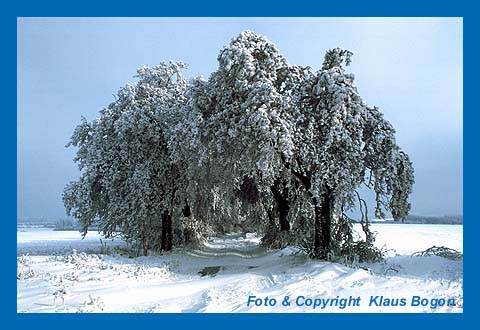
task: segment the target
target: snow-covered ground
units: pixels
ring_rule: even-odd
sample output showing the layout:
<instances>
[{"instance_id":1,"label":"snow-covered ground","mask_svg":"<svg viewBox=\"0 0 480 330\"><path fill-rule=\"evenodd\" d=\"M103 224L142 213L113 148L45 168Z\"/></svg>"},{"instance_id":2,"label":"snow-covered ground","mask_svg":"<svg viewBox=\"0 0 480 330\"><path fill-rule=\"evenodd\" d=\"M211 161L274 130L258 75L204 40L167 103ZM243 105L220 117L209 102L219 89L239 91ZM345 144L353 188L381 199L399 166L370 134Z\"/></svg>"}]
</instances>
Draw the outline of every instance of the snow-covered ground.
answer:
<instances>
[{"instance_id":1,"label":"snow-covered ground","mask_svg":"<svg viewBox=\"0 0 480 330\"><path fill-rule=\"evenodd\" d=\"M374 224L373 228L377 233L377 245L389 247L389 256L384 262L350 267L335 263L309 260L293 246L282 250L267 250L258 246L259 238L252 234L246 236L231 234L213 239L199 249L192 251L178 249L170 253L133 258L113 252L115 248L124 244L119 240L106 242L107 255L100 244L100 235L90 232L83 241L76 231L61 232L48 229L22 229L17 232L18 275L17 286L17 312L400 312L463 312L463 265L461 260L451 260L436 256L424 257L411 257L412 252L424 250L434 245L450 247L459 251L463 250L463 226L450 225ZM449 298L454 305L431 308L431 304L447 302ZM276 300L276 306L263 306L265 297ZM420 299L428 306L412 306L412 299ZM405 306L384 306L397 302L401 304L405 298ZM285 296L289 296L290 306L282 305ZM262 306L254 305L260 302L262 298Z\"/></svg>"}]
</instances>

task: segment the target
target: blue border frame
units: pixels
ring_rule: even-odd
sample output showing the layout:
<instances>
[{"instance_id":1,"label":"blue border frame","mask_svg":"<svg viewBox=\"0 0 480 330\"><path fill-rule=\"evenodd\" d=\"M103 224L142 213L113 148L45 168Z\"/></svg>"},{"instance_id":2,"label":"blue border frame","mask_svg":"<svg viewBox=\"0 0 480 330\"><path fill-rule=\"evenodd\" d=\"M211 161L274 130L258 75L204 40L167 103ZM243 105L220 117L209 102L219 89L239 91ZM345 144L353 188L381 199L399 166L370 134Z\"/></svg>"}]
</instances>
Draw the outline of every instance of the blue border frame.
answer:
<instances>
[{"instance_id":1,"label":"blue border frame","mask_svg":"<svg viewBox=\"0 0 480 330\"><path fill-rule=\"evenodd\" d=\"M109 3L88 0L76 3L56 0L48 2L18 1L2 11L3 50L1 54L3 60L2 95L7 102L2 113L3 126L0 131L4 157L1 163L3 180L1 201L6 211L3 220L8 231L2 238L6 240L7 263L4 270L0 273L4 296L2 314L4 323L12 321L15 327L50 328L63 327L84 329L89 326L98 327L128 328L142 326L158 328L192 326L196 329L218 327L238 328L255 327L305 327L313 328L379 326L391 328L462 328L467 321L476 321L474 314L478 305L476 296L478 288L474 271L475 261L469 261L472 242L479 226L475 218L475 189L478 185L474 150L476 145L475 126L478 122L477 101L473 92L474 82L478 75L478 63L475 63L478 24L476 8L461 1L427 1L423 2L407 0L397 4L384 1L372 1L368 4L359 1L345 0L340 2L300 1L283 4L274 1L270 3L250 0L234 3L221 2L210 4L197 1L190 4L186 2L176 2L162 3L158 1L145 0L141 2L130 2L119 0ZM26 16L88 16L92 17L113 16L131 17L136 16L231 16L235 17L250 16L328 16L333 17L374 16L433 16L464 17L464 67L468 68L464 73L464 176L469 179L464 181L464 230L465 259L464 272L464 306L464 314L257 314L77 314L17 314L16 309L16 241L16 200L17 141L16 90L16 83L17 18ZM472 258L477 257L473 251Z\"/></svg>"}]
</instances>

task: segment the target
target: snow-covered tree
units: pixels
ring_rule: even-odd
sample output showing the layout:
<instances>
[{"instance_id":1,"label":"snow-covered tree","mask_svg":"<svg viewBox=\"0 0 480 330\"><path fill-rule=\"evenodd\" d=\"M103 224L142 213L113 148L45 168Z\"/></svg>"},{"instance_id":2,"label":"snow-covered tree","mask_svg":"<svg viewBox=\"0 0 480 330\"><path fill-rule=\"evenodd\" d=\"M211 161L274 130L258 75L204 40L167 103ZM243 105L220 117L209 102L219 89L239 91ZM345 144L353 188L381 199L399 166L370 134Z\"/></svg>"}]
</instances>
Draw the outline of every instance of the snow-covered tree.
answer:
<instances>
[{"instance_id":1,"label":"snow-covered tree","mask_svg":"<svg viewBox=\"0 0 480 330\"><path fill-rule=\"evenodd\" d=\"M358 189L363 183L373 188L377 196L376 214L381 214L383 209L390 210L396 219L406 217L409 207L407 199L413 184L413 169L408 157L396 144L392 126L383 117L377 108L368 107L361 98L354 84L354 75L345 73L345 68L350 62L352 53L338 48L327 51L322 69L303 83L303 92L299 93L295 129L295 138L296 152L290 165L291 172L302 184L308 193L314 210L313 237L314 256L321 258L329 258L332 251L332 226L341 219L344 211L354 207Z\"/></svg>"},{"instance_id":2,"label":"snow-covered tree","mask_svg":"<svg viewBox=\"0 0 480 330\"><path fill-rule=\"evenodd\" d=\"M186 83L182 76L183 63L163 63L153 68L143 67L137 70L138 82L134 85L127 85L118 92L117 99L101 112L99 118L88 124L85 119L76 129L69 144L78 148L76 160L83 174L79 180L68 185L64 194L64 202L68 212L79 219L85 235L89 225L95 222L107 238L119 231L125 238L140 242L145 254L151 249L171 250L173 242L173 228L172 217L175 211L184 206L183 200L178 200L178 194L184 180L185 164L179 159L173 160L169 141L179 118L179 113L185 102Z\"/></svg>"},{"instance_id":3,"label":"snow-covered tree","mask_svg":"<svg viewBox=\"0 0 480 330\"><path fill-rule=\"evenodd\" d=\"M257 220L264 223L266 219L261 214L273 214L272 204L282 214L279 218L271 215L270 219L281 219L277 226L287 231L289 227L286 216L288 212L288 175L281 163L280 156L290 157L293 149L289 114L287 110L289 98L281 93L282 79L285 79L284 70L289 67L286 59L280 54L274 44L265 37L246 30L232 41L229 46L224 48L218 56L219 67L205 84L203 93L197 94L198 102L194 100L203 119L199 128L201 132L201 141L209 155L204 158L214 170L216 184L220 187L225 201L229 202L239 198L244 204L243 210L247 209L249 204L254 204L253 209ZM242 208L235 211L240 213Z\"/></svg>"}]
</instances>

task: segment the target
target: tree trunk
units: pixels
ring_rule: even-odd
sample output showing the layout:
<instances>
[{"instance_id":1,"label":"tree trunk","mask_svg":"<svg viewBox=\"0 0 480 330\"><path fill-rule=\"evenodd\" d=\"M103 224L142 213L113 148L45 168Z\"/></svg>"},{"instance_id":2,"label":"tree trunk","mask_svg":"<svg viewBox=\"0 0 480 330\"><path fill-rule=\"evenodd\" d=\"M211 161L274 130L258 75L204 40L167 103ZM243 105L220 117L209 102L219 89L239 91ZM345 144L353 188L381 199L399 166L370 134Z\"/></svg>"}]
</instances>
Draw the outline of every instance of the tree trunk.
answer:
<instances>
[{"instance_id":1,"label":"tree trunk","mask_svg":"<svg viewBox=\"0 0 480 330\"><path fill-rule=\"evenodd\" d=\"M333 212L333 197L331 188L324 186L319 201L315 198L313 199L314 203L315 214L314 235L314 253L316 258L327 260L331 251L331 228Z\"/></svg>"},{"instance_id":2,"label":"tree trunk","mask_svg":"<svg viewBox=\"0 0 480 330\"><path fill-rule=\"evenodd\" d=\"M262 244L263 244L270 247L275 241L277 233L278 228L276 224L275 212L273 208L267 208L267 213L269 224L268 222L268 227L262 239Z\"/></svg>"},{"instance_id":3,"label":"tree trunk","mask_svg":"<svg viewBox=\"0 0 480 330\"><path fill-rule=\"evenodd\" d=\"M141 241L141 245L143 252L144 256L147 256L149 247L148 244L147 237L145 231L145 222L142 221L141 231L141 235L140 239Z\"/></svg>"},{"instance_id":4,"label":"tree trunk","mask_svg":"<svg viewBox=\"0 0 480 330\"><path fill-rule=\"evenodd\" d=\"M194 239L194 235L191 229L187 228L184 228L183 233L184 240L184 244L187 244L192 243ZM190 217L191 215L191 210L187 199L185 199L185 203L184 207L182 211L184 217Z\"/></svg>"},{"instance_id":5,"label":"tree trunk","mask_svg":"<svg viewBox=\"0 0 480 330\"><path fill-rule=\"evenodd\" d=\"M321 206L319 202L316 198L313 198L314 210L314 245L313 256L319 258L320 258L321 252L321 241L322 243L321 234L321 227L320 223L321 215Z\"/></svg>"},{"instance_id":6,"label":"tree trunk","mask_svg":"<svg viewBox=\"0 0 480 330\"><path fill-rule=\"evenodd\" d=\"M147 256L148 254L148 247L146 243L145 242L141 245L143 246L143 250L144 256Z\"/></svg>"},{"instance_id":7,"label":"tree trunk","mask_svg":"<svg viewBox=\"0 0 480 330\"><path fill-rule=\"evenodd\" d=\"M144 256L147 256L148 254L148 245L145 235L142 235L141 242Z\"/></svg>"},{"instance_id":8,"label":"tree trunk","mask_svg":"<svg viewBox=\"0 0 480 330\"><path fill-rule=\"evenodd\" d=\"M187 199L185 199L185 203L184 207L182 211L184 217L190 217L191 214L191 210Z\"/></svg>"},{"instance_id":9,"label":"tree trunk","mask_svg":"<svg viewBox=\"0 0 480 330\"><path fill-rule=\"evenodd\" d=\"M173 229L172 222L172 216L170 212L168 211L164 211L162 215L162 235L161 250L164 251L170 251L172 248Z\"/></svg>"},{"instance_id":10,"label":"tree trunk","mask_svg":"<svg viewBox=\"0 0 480 330\"><path fill-rule=\"evenodd\" d=\"M288 191L288 187L284 184L277 178L271 188L273 196L276 202L279 214L280 231L290 231L290 225L288 219L289 208Z\"/></svg>"}]
</instances>

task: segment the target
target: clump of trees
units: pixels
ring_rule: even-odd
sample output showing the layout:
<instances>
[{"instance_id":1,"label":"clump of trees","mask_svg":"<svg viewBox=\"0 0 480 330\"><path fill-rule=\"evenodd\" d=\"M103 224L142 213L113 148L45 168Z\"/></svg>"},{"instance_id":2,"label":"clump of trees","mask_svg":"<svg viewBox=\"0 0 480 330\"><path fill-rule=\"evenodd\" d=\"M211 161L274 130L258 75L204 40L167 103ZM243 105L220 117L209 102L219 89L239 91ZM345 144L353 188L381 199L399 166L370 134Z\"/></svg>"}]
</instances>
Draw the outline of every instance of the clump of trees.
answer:
<instances>
[{"instance_id":1,"label":"clump of trees","mask_svg":"<svg viewBox=\"0 0 480 330\"><path fill-rule=\"evenodd\" d=\"M290 64L266 37L246 30L221 50L218 57L219 67L206 81L200 78L186 80L182 73L186 65L180 62L162 63L155 67L141 67L137 72L137 83L120 88L114 101L93 121L89 122L84 119L76 129L68 145L78 148L76 159L81 173L80 179L67 185L63 197L67 213L78 219L84 234L93 223L107 237L118 235L139 244L145 256L150 250L169 251L175 246L188 246L214 234L237 229L255 231L263 235L262 243L273 248L293 244L304 247L312 257L323 259L348 258L370 260L379 258L381 253L373 247L374 235L369 231L367 207L358 190L364 185L376 194L375 215L380 218L386 210L397 220L405 218L410 210L408 199L414 180L412 162L396 143L394 129L377 108L368 106L361 98L354 84L354 76L346 72L353 53L339 48L327 51L322 67L318 70ZM354 240L351 220L345 214L356 207L360 207L365 240Z\"/></svg>"}]
</instances>

